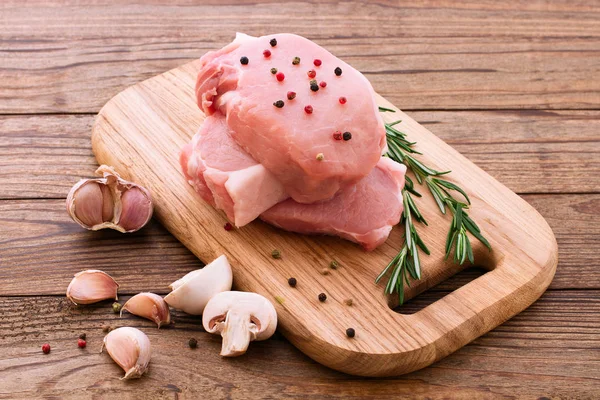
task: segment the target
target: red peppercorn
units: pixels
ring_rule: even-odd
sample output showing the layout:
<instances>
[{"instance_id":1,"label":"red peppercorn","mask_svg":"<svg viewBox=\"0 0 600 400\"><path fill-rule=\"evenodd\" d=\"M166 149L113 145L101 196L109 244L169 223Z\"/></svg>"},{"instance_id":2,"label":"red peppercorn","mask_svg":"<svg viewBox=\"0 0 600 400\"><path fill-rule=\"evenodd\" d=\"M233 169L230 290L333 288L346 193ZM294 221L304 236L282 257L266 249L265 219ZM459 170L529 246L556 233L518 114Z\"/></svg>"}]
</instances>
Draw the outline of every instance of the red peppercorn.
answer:
<instances>
[{"instance_id":1,"label":"red peppercorn","mask_svg":"<svg viewBox=\"0 0 600 400\"><path fill-rule=\"evenodd\" d=\"M224 228L226 231L230 231L234 228L233 227L228 221L227 223L225 223Z\"/></svg>"},{"instance_id":2,"label":"red peppercorn","mask_svg":"<svg viewBox=\"0 0 600 400\"><path fill-rule=\"evenodd\" d=\"M319 84L320 87L325 88L327 85L328 84L324 81L321 81Z\"/></svg>"},{"instance_id":3,"label":"red peppercorn","mask_svg":"<svg viewBox=\"0 0 600 400\"><path fill-rule=\"evenodd\" d=\"M288 100L292 100L296 97L296 93L292 91L288 91L287 94L287 96Z\"/></svg>"},{"instance_id":4,"label":"red peppercorn","mask_svg":"<svg viewBox=\"0 0 600 400\"><path fill-rule=\"evenodd\" d=\"M321 65L322 63L323 62L319 59L315 59L313 62L316 67L317 65L317 67Z\"/></svg>"},{"instance_id":5,"label":"red peppercorn","mask_svg":"<svg viewBox=\"0 0 600 400\"><path fill-rule=\"evenodd\" d=\"M343 96L339 98L339 103L341 104L345 104L347 101L346 97Z\"/></svg>"},{"instance_id":6,"label":"red peppercorn","mask_svg":"<svg viewBox=\"0 0 600 400\"><path fill-rule=\"evenodd\" d=\"M281 72L278 72L276 75L276 79L280 82L284 80L285 79L285 75Z\"/></svg>"},{"instance_id":7,"label":"red peppercorn","mask_svg":"<svg viewBox=\"0 0 600 400\"><path fill-rule=\"evenodd\" d=\"M42 345L42 350L44 354L49 354L51 350L51 348L49 344L47 343Z\"/></svg>"},{"instance_id":8,"label":"red peppercorn","mask_svg":"<svg viewBox=\"0 0 600 400\"><path fill-rule=\"evenodd\" d=\"M271 51L267 49L268 50L264 50L263 52L263 56L266 58L269 58L271 55Z\"/></svg>"},{"instance_id":9,"label":"red peppercorn","mask_svg":"<svg viewBox=\"0 0 600 400\"><path fill-rule=\"evenodd\" d=\"M333 138L336 140L342 140L343 134L342 136L342 132L338 131L335 131L333 134Z\"/></svg>"},{"instance_id":10,"label":"red peppercorn","mask_svg":"<svg viewBox=\"0 0 600 400\"><path fill-rule=\"evenodd\" d=\"M85 348L86 346L86 341L82 339L78 339L78 347L81 348Z\"/></svg>"},{"instance_id":11,"label":"red peppercorn","mask_svg":"<svg viewBox=\"0 0 600 400\"><path fill-rule=\"evenodd\" d=\"M306 107L305 105L304 111L308 114L312 114L313 112L313 107L311 105L307 105Z\"/></svg>"},{"instance_id":12,"label":"red peppercorn","mask_svg":"<svg viewBox=\"0 0 600 400\"><path fill-rule=\"evenodd\" d=\"M316 76L316 71L314 70L309 70L307 73L308 77L312 79L313 78Z\"/></svg>"}]
</instances>

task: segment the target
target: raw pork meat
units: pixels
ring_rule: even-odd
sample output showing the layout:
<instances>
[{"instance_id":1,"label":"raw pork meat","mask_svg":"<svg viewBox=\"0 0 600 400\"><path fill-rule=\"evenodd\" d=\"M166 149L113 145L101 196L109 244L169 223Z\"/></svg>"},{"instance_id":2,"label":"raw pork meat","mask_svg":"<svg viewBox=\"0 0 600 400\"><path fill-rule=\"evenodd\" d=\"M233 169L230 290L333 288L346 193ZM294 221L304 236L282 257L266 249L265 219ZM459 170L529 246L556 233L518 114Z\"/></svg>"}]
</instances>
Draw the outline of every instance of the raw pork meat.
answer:
<instances>
[{"instance_id":1,"label":"raw pork meat","mask_svg":"<svg viewBox=\"0 0 600 400\"><path fill-rule=\"evenodd\" d=\"M191 143L185 146L181 154L180 162L189 182L204 199L215 207L224 211L229 219L238 227L243 226L255 219L264 211L289 197L277 179L267 170L242 149L232 138L223 116L218 113L207 118Z\"/></svg>"},{"instance_id":2,"label":"raw pork meat","mask_svg":"<svg viewBox=\"0 0 600 400\"><path fill-rule=\"evenodd\" d=\"M308 203L329 199L345 186L352 185L371 172L386 144L384 126L374 99L374 92L368 80L359 72L310 40L291 34L281 34L256 38L239 33L233 42L220 50L208 53L201 58L201 67L196 86L197 103L208 116L218 111L225 115L235 141L279 180L289 195L299 203ZM334 132L351 132L351 140L335 140ZM317 74L314 78L320 85L311 85L311 77L307 74L312 70ZM295 92L295 98L288 100L288 92ZM277 101L283 101L283 108L275 107ZM305 107L311 105L312 113L305 112ZM320 162L316 157L320 154L324 156ZM272 68L278 69L276 75L271 72ZM300 63L292 63L297 56Z\"/></svg>"},{"instance_id":3,"label":"raw pork meat","mask_svg":"<svg viewBox=\"0 0 600 400\"><path fill-rule=\"evenodd\" d=\"M367 250L371 250L377 247L386 240L393 226L399 222L403 208L402 189L404 185L406 167L382 156L378 163L367 176L354 185L339 191L334 198L323 202L311 204L302 204L289 199L278 204L262 214L260 218L266 222L286 230L301 233L317 233L335 235L360 244Z\"/></svg>"}]
</instances>

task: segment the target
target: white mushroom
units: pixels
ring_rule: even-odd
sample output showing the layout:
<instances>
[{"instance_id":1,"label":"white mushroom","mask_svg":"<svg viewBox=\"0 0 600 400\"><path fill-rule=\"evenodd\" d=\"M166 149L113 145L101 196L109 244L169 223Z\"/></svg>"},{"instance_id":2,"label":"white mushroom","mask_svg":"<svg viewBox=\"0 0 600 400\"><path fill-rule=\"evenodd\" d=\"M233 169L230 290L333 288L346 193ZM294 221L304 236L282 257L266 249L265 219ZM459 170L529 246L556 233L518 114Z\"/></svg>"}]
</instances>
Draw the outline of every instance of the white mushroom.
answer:
<instances>
[{"instance_id":1,"label":"white mushroom","mask_svg":"<svg viewBox=\"0 0 600 400\"><path fill-rule=\"evenodd\" d=\"M201 315L206 305L211 298L218 293L231 290L233 277L231 267L225 255L222 255L203 268L190 272L180 279L174 282L169 286L172 291L164 299L170 306L192 315Z\"/></svg>"},{"instance_id":2,"label":"white mushroom","mask_svg":"<svg viewBox=\"0 0 600 400\"><path fill-rule=\"evenodd\" d=\"M202 317L204 327L207 332L222 335L222 344L221 355L227 357L239 356L245 353L251 340L265 340L272 336L277 326L277 313L271 302L259 294L235 291L229 291L216 294L207 304Z\"/></svg>"}]
</instances>

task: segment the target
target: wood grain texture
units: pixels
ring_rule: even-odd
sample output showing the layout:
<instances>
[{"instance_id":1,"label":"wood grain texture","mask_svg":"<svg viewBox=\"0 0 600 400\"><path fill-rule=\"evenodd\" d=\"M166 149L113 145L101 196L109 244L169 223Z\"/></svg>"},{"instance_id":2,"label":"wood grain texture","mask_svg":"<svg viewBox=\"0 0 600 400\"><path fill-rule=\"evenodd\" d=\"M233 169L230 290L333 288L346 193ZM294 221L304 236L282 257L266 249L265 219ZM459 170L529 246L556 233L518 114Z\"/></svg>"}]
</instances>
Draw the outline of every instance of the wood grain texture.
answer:
<instances>
[{"instance_id":1,"label":"wood grain texture","mask_svg":"<svg viewBox=\"0 0 600 400\"><path fill-rule=\"evenodd\" d=\"M76 225L67 215L63 200L17 200L13 201L0 201L0 296L33 295L63 295L73 274L87 268L99 268L113 275L121 285L120 293L134 294L143 291L167 293L169 284L191 270L198 268L202 265L196 257L154 220L140 232L125 235L112 231L89 232ZM550 289L600 289L600 254L597 250L600 246L600 195L527 195L523 198L537 209L548 222L556 236L559 248L559 263L555 277L551 284ZM476 275L466 271L457 278L442 283L434 290L453 290L467 283ZM45 277L34 285L27 284L39 276Z\"/></svg>"},{"instance_id":2,"label":"wood grain texture","mask_svg":"<svg viewBox=\"0 0 600 400\"><path fill-rule=\"evenodd\" d=\"M0 113L97 112L104 103L126 87L200 56L209 50L222 47L239 31L258 36L270 33L287 31L309 37L366 74L379 93L402 109L565 108L600 108L600 73L596 63L600 52L600 6L595 2L520 2L499 6L490 1L402 3L390 1L362 2L303 1L297 2L210 2L201 6L190 1L178 1L165 5L102 1L72 2L69 7L59 0L23 2L10 0L0 4ZM215 20L220 29L214 29Z\"/></svg>"},{"instance_id":3,"label":"wood grain texture","mask_svg":"<svg viewBox=\"0 0 600 400\"><path fill-rule=\"evenodd\" d=\"M534 110L502 111L410 112L409 115L512 190L519 193L600 193L600 111L544 111ZM0 116L0 199L49 198L63 198L78 179L91 176L98 165L92 154L90 138L94 115L36 115L32 116Z\"/></svg>"},{"instance_id":4,"label":"wood grain texture","mask_svg":"<svg viewBox=\"0 0 600 400\"><path fill-rule=\"evenodd\" d=\"M252 343L247 354L239 359L223 359L219 357L220 339L203 331L200 319L175 312L175 326L158 330L150 322L126 314L121 320L110 310L110 303L76 308L64 298L44 297L0 298L0 398L23 399L37 398L88 399L118 395L119 399L225 398L234 399L316 398L323 399L384 399L392 398L415 399L519 399L548 398L593 399L600 385L600 291L583 291L550 291L527 310L433 366L398 378L374 380L358 379L326 368L309 359L278 335L267 341ZM133 382L118 381L123 371L105 354L98 354L103 333L100 328L104 325L137 327L149 335L153 348L153 355L147 377ZM87 333L88 347L83 350L77 348L77 335ZM52 353L43 356L39 346L46 342L52 345ZM199 341L197 350L190 350L186 345L191 336Z\"/></svg>"},{"instance_id":5,"label":"wood grain texture","mask_svg":"<svg viewBox=\"0 0 600 400\"><path fill-rule=\"evenodd\" d=\"M480 243L473 244L476 263L490 269L486 274L414 315L398 315L388 307L397 301L397 296L384 297L382 285L375 285L373 280L396 253L402 240L400 229L395 229L386 243L370 253L364 252L355 245L337 238L297 235L277 230L257 221L232 233L222 229L224 218L218 211L199 199L180 171L178 155L202 121L203 116L196 106L193 88L199 65L194 61L128 88L112 99L100 111L92 132L92 146L99 163L113 165L125 178L139 183L151 190L157 219L202 261L209 262L222 254L227 254L234 271L236 286L243 290L261 293L271 299L284 298L276 304L279 320L278 327L289 340L306 354L329 367L353 374L367 376L391 376L414 371L442 358L521 311L537 299L550 283L556 268L558 252L554 235L544 219L528 204L398 109L394 116L384 115L388 120L401 118L403 122L395 126L407 133L408 139L420 139L416 149L428 149L423 161L437 169L452 169L454 173L451 178L468 192L473 204L470 214L477 222L495 250L489 253ZM421 279L407 288L408 297L434 286L462 268L444 258L444 245L448 223L431 198L422 198L419 209L430 224L422 236L432 253L423 260ZM334 258L346 267L326 277L319 272ZM344 333L349 325L358 329L356 338L349 340ZM282 260L274 260L269 256L274 247L283 251ZM286 284L290 275L298 278L299 286L293 289ZM355 303L351 310L343 302L350 292ZM329 294L327 302L319 304L317 296L320 291ZM382 106L393 107L382 98L376 97ZM375 317L381 325L370 323Z\"/></svg>"}]
</instances>

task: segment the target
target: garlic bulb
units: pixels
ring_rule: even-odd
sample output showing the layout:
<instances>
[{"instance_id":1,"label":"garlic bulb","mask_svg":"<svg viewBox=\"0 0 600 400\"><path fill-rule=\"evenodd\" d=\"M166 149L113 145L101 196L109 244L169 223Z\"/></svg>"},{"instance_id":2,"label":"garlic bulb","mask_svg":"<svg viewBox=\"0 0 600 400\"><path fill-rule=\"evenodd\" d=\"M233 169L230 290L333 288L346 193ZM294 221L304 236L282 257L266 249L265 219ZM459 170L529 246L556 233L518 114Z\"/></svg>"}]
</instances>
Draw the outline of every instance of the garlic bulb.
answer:
<instances>
[{"instance_id":1,"label":"garlic bulb","mask_svg":"<svg viewBox=\"0 0 600 400\"><path fill-rule=\"evenodd\" d=\"M117 300L117 291L119 286L111 276L100 270L86 270L75 274L67 289L66 294L67 298L75 304L90 304L104 300L111 299Z\"/></svg>"},{"instance_id":2,"label":"garlic bulb","mask_svg":"<svg viewBox=\"0 0 600 400\"><path fill-rule=\"evenodd\" d=\"M147 369L151 356L151 348L149 339L143 332L135 328L127 327L123 327L110 331L104 338L101 351L105 348L110 356L125 372L125 376L120 379L124 380L136 378L140 378Z\"/></svg>"},{"instance_id":3,"label":"garlic bulb","mask_svg":"<svg viewBox=\"0 0 600 400\"><path fill-rule=\"evenodd\" d=\"M121 317L123 310L125 310L135 315L148 319L157 323L159 329L162 325L166 325L170 324L170 311L168 306L162 297L153 293L144 292L136 295L129 299L121 308Z\"/></svg>"},{"instance_id":4,"label":"garlic bulb","mask_svg":"<svg viewBox=\"0 0 600 400\"><path fill-rule=\"evenodd\" d=\"M192 271L170 285L172 291L163 299L171 306L192 315L200 315L211 298L218 293L230 290L232 286L232 279L233 279L231 267L225 255L222 255L201 269Z\"/></svg>"},{"instance_id":5,"label":"garlic bulb","mask_svg":"<svg viewBox=\"0 0 600 400\"><path fill-rule=\"evenodd\" d=\"M137 231L141 228L150 220L153 210L151 196L148 190L141 186L123 179L111 167L103 165L97 169L96 174L102 174L103 178L80 180L70 191L67 198L67 210L72 219L84 228L91 230L97 230L107 228L114 229L124 233Z\"/></svg>"}]
</instances>

